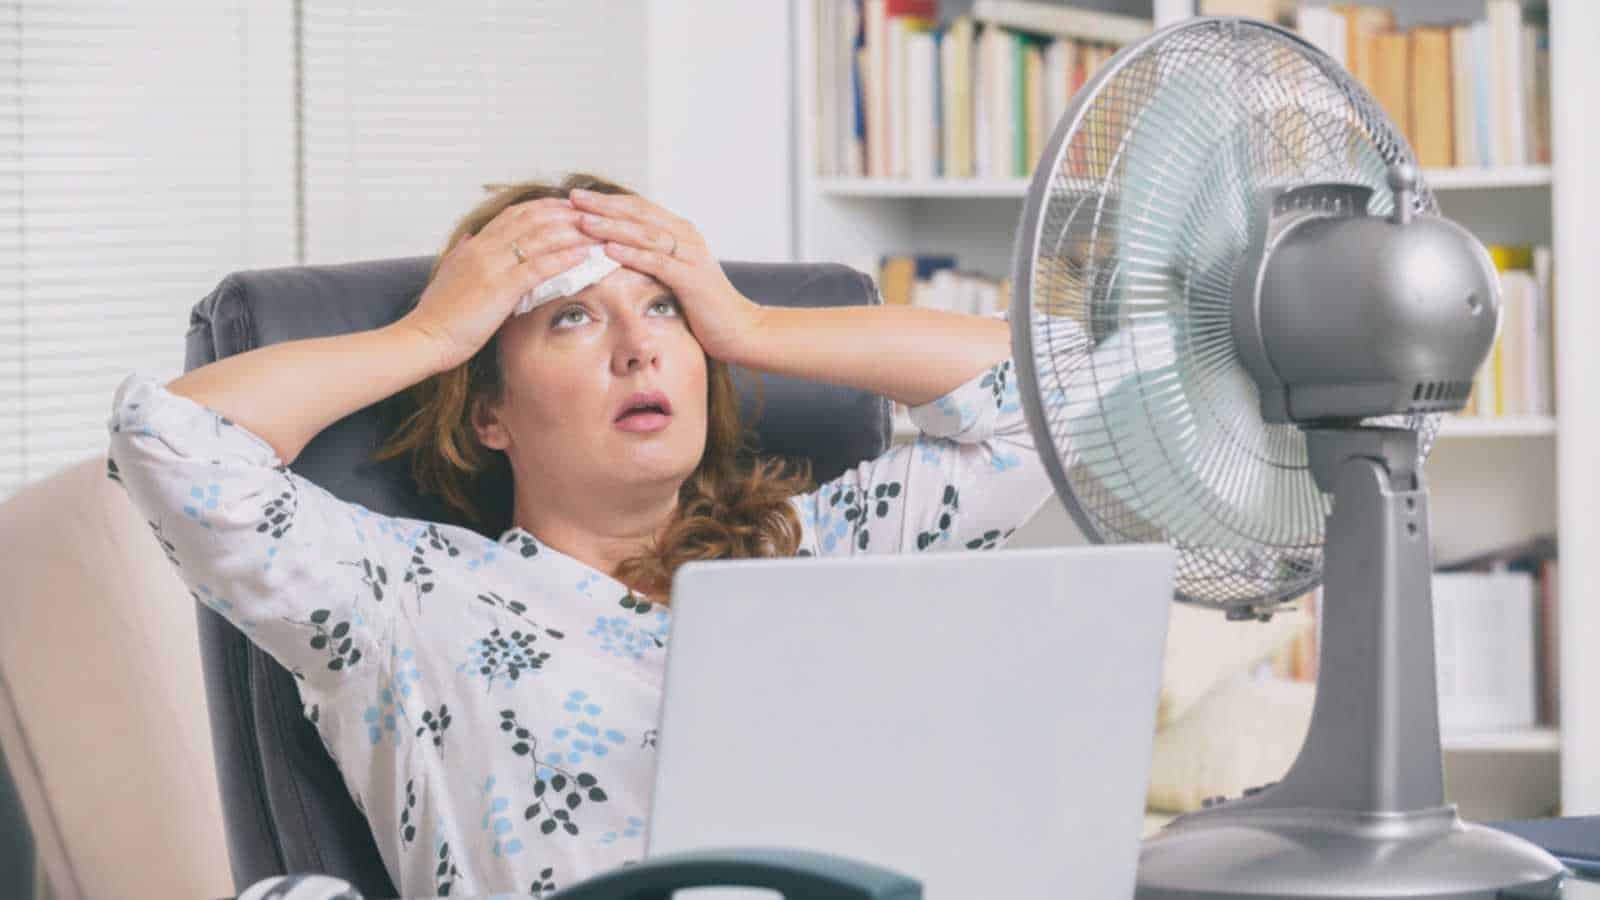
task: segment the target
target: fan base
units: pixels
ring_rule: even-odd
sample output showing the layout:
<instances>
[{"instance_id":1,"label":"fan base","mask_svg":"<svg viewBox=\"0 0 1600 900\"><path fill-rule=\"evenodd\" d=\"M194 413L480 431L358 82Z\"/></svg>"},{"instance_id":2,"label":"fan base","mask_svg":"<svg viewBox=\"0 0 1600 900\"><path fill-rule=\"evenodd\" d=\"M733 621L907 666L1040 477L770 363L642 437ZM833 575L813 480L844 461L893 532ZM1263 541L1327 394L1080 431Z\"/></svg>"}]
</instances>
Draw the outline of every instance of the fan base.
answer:
<instances>
[{"instance_id":1,"label":"fan base","mask_svg":"<svg viewBox=\"0 0 1600 900\"><path fill-rule=\"evenodd\" d=\"M1193 900L1200 898L1310 897L1349 900L1360 898L1558 898L1566 870L1560 862L1540 848L1511 834L1460 821L1454 806L1411 813L1367 814L1335 810L1295 809L1228 810L1226 805L1181 817L1142 843L1136 900Z\"/></svg>"}]
</instances>

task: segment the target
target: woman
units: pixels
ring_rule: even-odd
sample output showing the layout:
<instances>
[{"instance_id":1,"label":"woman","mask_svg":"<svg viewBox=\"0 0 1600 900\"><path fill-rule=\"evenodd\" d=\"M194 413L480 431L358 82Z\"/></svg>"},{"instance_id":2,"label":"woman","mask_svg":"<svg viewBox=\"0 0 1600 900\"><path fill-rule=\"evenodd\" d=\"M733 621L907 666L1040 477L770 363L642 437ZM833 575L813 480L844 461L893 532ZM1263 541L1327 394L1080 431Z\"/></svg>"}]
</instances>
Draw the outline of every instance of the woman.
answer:
<instances>
[{"instance_id":1,"label":"woman","mask_svg":"<svg viewBox=\"0 0 1600 900\"><path fill-rule=\"evenodd\" d=\"M134 372L114 397L108 475L124 485L196 598L217 610L295 674L305 708L370 824L387 870L403 896L521 892L540 896L642 856L674 571L689 559L992 548L1037 510L1051 490L1018 407L1005 322L909 307L762 309L733 288L693 225L607 181L576 175L557 185L528 184L502 189L459 224L412 311L379 330L270 345L198 368L165 385ZM924 435L813 489L774 461L736 463L743 436L727 365L874 390L906 404ZM473 522L486 522L497 471L507 477L511 525L495 541L467 527L379 515L337 498L287 468L306 444L329 423L405 390L413 410L380 456L409 453L419 482ZM599 245L622 267L576 294L512 316L522 296Z\"/></svg>"}]
</instances>

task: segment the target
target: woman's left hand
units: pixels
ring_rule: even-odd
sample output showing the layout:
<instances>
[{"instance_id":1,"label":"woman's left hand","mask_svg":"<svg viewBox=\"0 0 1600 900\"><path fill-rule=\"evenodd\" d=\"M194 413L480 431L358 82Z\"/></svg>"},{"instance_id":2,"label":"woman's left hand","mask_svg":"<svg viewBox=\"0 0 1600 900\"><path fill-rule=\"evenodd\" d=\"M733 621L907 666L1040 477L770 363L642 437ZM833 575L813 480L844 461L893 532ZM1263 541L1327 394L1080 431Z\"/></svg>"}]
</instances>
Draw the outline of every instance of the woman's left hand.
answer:
<instances>
[{"instance_id":1,"label":"woman's left hand","mask_svg":"<svg viewBox=\"0 0 1600 900\"><path fill-rule=\"evenodd\" d=\"M607 256L626 266L656 279L674 293L698 342L711 357L723 360L739 357L745 344L753 339L760 326L762 308L739 292L729 281L695 226L643 197L572 190L570 200L583 214L579 227L585 233L606 243Z\"/></svg>"}]
</instances>

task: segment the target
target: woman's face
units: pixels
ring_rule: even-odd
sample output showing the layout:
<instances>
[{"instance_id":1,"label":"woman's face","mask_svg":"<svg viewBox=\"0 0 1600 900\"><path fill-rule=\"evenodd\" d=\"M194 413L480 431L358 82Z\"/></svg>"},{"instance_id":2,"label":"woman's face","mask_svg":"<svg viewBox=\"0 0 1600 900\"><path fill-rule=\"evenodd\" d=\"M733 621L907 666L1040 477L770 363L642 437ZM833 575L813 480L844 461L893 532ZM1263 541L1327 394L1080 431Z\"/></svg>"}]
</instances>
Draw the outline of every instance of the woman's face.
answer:
<instances>
[{"instance_id":1,"label":"woman's face","mask_svg":"<svg viewBox=\"0 0 1600 900\"><path fill-rule=\"evenodd\" d=\"M707 440L707 365L703 350L691 332L675 298L656 279L623 267L573 296L557 299L502 325L499 335L504 397L489 406L493 417L477 419L479 437L488 446L508 452L516 479L560 479L555 492L567 485L593 486L600 490L637 488L676 489L699 465ZM655 393L664 400L665 414L625 415L635 395Z\"/></svg>"}]
</instances>

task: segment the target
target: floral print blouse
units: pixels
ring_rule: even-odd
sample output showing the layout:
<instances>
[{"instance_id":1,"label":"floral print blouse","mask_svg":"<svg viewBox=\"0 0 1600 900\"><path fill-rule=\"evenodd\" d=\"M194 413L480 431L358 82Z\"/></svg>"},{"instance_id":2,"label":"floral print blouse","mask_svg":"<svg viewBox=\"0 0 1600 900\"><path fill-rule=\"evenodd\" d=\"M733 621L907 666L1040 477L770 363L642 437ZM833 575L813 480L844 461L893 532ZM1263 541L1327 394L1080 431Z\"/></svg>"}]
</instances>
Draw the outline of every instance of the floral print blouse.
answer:
<instances>
[{"instance_id":1,"label":"floral print blouse","mask_svg":"<svg viewBox=\"0 0 1600 900\"><path fill-rule=\"evenodd\" d=\"M672 611L513 526L495 540L463 527L380 514L340 499L291 471L260 436L136 371L117 387L109 420L108 476L122 485L194 598L218 612L294 674L304 708L368 821L389 875L404 897L511 892L541 896L642 857L656 756L657 722ZM999 546L1049 498L1051 487L1021 412L1011 360L1002 361L936 401L909 410L920 435L792 500L803 526L800 555L984 550Z\"/></svg>"}]
</instances>

